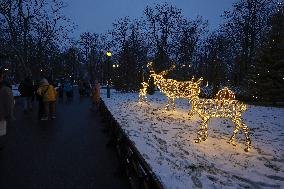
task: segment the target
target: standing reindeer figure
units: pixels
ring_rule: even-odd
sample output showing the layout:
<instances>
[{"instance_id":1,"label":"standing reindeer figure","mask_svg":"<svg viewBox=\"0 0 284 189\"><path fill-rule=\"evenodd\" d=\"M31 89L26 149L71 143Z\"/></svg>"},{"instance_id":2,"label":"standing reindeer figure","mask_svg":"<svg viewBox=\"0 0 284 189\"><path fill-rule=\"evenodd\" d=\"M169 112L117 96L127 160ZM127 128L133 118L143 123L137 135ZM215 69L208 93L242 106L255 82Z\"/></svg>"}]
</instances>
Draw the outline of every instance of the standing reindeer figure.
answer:
<instances>
[{"instance_id":1,"label":"standing reindeer figure","mask_svg":"<svg viewBox=\"0 0 284 189\"><path fill-rule=\"evenodd\" d=\"M208 138L208 125L207 123L210 118L218 117L219 118L230 118L235 125L233 133L228 143L234 144L235 135L238 133L239 129L242 129L245 136L246 148L244 149L247 153L251 149L252 145L249 135L249 129L243 121L241 117L242 113L248 109L245 104L235 100L235 94L226 87L224 89L220 90L217 94L215 99L198 99L194 102L194 106L192 108L192 113L197 112L202 119L202 123L200 124L198 133L195 142L198 143L204 141Z\"/></svg>"},{"instance_id":2,"label":"standing reindeer figure","mask_svg":"<svg viewBox=\"0 0 284 189\"><path fill-rule=\"evenodd\" d=\"M159 90L167 96L168 100L165 110L169 110L170 102L172 105L173 110L175 110L175 98L186 98L191 99L194 103L198 98L198 96L200 92L200 86L199 86L203 79L201 77L198 81L194 82L194 76L191 81L179 81L172 79L165 79L164 76L170 71L176 67L174 65L170 70L164 71L158 74L156 74L152 67L152 63L150 61L147 66L150 70L150 78L151 76L154 80L154 84L159 88ZM192 114L191 111L190 114ZM192 104L193 107L193 103Z\"/></svg>"},{"instance_id":3,"label":"standing reindeer figure","mask_svg":"<svg viewBox=\"0 0 284 189\"><path fill-rule=\"evenodd\" d=\"M147 91L147 87L148 89L149 84L145 82L142 82L141 84L143 88L142 87L139 91L139 103L141 103L147 101L147 96L146 98Z\"/></svg>"}]
</instances>

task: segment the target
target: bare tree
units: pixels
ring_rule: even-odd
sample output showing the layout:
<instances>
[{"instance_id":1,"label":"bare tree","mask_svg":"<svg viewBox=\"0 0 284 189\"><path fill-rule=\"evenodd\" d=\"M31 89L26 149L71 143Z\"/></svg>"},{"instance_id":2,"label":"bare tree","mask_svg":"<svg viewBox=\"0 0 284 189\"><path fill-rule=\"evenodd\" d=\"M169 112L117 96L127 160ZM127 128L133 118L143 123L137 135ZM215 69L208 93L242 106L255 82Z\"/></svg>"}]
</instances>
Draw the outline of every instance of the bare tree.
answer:
<instances>
[{"instance_id":1,"label":"bare tree","mask_svg":"<svg viewBox=\"0 0 284 189\"><path fill-rule=\"evenodd\" d=\"M173 6L166 3L160 5L159 4L157 5L153 8L148 6L144 11L146 18L147 29L149 33L149 41L151 46L155 49L161 48L167 54L169 54L169 43L172 39L175 32L178 24L182 17L181 10Z\"/></svg>"},{"instance_id":2,"label":"bare tree","mask_svg":"<svg viewBox=\"0 0 284 189\"><path fill-rule=\"evenodd\" d=\"M8 34L6 41L8 41L15 59L23 69L26 74L31 72L30 68L33 64L34 55L37 54L37 60L42 61L49 58L41 56L49 49L51 50L54 45L66 36L67 32L66 29L70 26L67 19L63 15L61 12L65 5L59 0L47 1L49 0L4 0L0 2L0 10L1 26ZM37 50L37 53L33 52Z\"/></svg>"},{"instance_id":3,"label":"bare tree","mask_svg":"<svg viewBox=\"0 0 284 189\"><path fill-rule=\"evenodd\" d=\"M256 54L257 47L261 45L264 36L268 29L267 20L269 16L271 8L274 4L272 0L240 0L233 5L233 9L224 13L225 23L222 27L223 32L225 33L227 38L231 40L232 47L234 50L232 55L240 60L238 65L235 66L237 72L239 84L245 78L248 72L249 67L252 63Z\"/></svg>"}]
</instances>

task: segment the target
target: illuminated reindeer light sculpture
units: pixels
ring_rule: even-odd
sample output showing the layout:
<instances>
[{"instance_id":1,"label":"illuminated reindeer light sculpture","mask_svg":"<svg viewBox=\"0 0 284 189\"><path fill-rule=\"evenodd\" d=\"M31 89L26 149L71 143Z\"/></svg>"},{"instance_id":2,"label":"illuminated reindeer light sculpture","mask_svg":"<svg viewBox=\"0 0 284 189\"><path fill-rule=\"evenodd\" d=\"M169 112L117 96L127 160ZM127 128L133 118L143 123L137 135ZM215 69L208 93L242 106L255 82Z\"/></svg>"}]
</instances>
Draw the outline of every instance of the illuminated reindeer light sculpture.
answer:
<instances>
[{"instance_id":1,"label":"illuminated reindeer light sculpture","mask_svg":"<svg viewBox=\"0 0 284 189\"><path fill-rule=\"evenodd\" d=\"M199 86L203 79L201 78L195 82L194 81L194 76L191 81L179 81L172 79L165 79L164 76L168 74L169 71L173 70L176 66L172 66L170 70L164 71L158 74L156 74L152 67L152 63L150 61L147 66L150 70L150 78L152 77L154 80L154 84L158 87L161 92L167 96L168 100L165 110L169 110L170 102L172 105L173 110L175 110L175 99L178 98L187 98L193 100L192 102L195 102L198 98L198 96L200 92L200 86Z\"/></svg>"},{"instance_id":2,"label":"illuminated reindeer light sculpture","mask_svg":"<svg viewBox=\"0 0 284 189\"><path fill-rule=\"evenodd\" d=\"M142 87L139 91L139 103L146 102L147 100L147 95L146 97L147 91L147 87L148 89L149 84L145 82L143 82L141 83Z\"/></svg>"},{"instance_id":3,"label":"illuminated reindeer light sculpture","mask_svg":"<svg viewBox=\"0 0 284 189\"><path fill-rule=\"evenodd\" d=\"M202 123L200 124L198 133L195 142L198 143L204 141L208 138L208 125L207 123L210 118L218 117L221 118L230 118L235 125L233 133L228 143L234 144L235 135L238 133L239 129L242 129L245 137L246 147L244 150L247 152L251 149L252 145L249 135L249 129L243 121L241 117L242 113L248 109L245 104L236 100L235 99L235 94L226 87L224 89L220 90L217 94L215 99L195 99L194 105L192 108L192 116L196 111L202 119Z\"/></svg>"}]
</instances>

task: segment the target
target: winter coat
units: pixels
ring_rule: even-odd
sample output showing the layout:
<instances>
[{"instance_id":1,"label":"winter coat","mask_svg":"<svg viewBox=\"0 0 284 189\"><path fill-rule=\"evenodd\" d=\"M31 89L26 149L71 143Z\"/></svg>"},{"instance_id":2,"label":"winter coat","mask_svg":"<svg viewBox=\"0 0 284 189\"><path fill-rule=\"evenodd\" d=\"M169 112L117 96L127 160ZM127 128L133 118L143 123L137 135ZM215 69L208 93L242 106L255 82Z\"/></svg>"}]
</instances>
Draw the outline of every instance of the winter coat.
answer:
<instances>
[{"instance_id":1,"label":"winter coat","mask_svg":"<svg viewBox=\"0 0 284 189\"><path fill-rule=\"evenodd\" d=\"M43 98L41 99L45 102L52 102L56 101L57 96L57 92L53 86L51 85L41 85L37 91L37 94Z\"/></svg>"},{"instance_id":2,"label":"winter coat","mask_svg":"<svg viewBox=\"0 0 284 189\"><path fill-rule=\"evenodd\" d=\"M14 99L12 91L9 87L3 85L3 83L0 83L0 121L7 120L11 119L13 117Z\"/></svg>"},{"instance_id":3,"label":"winter coat","mask_svg":"<svg viewBox=\"0 0 284 189\"><path fill-rule=\"evenodd\" d=\"M64 84L64 91L67 92L71 92L73 89L73 85L72 87L71 83L68 82Z\"/></svg>"},{"instance_id":4,"label":"winter coat","mask_svg":"<svg viewBox=\"0 0 284 189\"><path fill-rule=\"evenodd\" d=\"M20 92L22 97L31 97L33 96L34 88L33 84L31 80L27 80L23 82L22 82L19 87L19 92Z\"/></svg>"},{"instance_id":5,"label":"winter coat","mask_svg":"<svg viewBox=\"0 0 284 189\"><path fill-rule=\"evenodd\" d=\"M92 99L93 103L97 104L98 105L100 101L100 86L97 82L97 84L95 84L92 90Z\"/></svg>"}]
</instances>

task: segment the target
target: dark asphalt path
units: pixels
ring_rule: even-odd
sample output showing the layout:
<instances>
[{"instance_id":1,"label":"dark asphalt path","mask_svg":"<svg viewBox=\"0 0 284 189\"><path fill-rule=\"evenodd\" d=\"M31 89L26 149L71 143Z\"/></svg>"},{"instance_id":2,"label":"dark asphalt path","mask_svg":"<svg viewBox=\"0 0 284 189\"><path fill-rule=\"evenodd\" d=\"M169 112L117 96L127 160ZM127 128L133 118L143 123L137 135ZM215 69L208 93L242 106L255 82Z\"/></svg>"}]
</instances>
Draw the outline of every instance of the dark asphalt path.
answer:
<instances>
[{"instance_id":1,"label":"dark asphalt path","mask_svg":"<svg viewBox=\"0 0 284 189\"><path fill-rule=\"evenodd\" d=\"M5 150L0 151L0 189L128 189L129 187L127 179L116 172L119 166L117 157L115 151L106 147L108 139L106 135L102 132L103 126L99 114L89 110L90 102L88 98L80 102L78 98L70 104L59 104L57 107L57 119L50 121L39 121L36 117L36 111L28 115L24 115L17 104L16 118L17 119L9 129Z\"/></svg>"}]
</instances>

